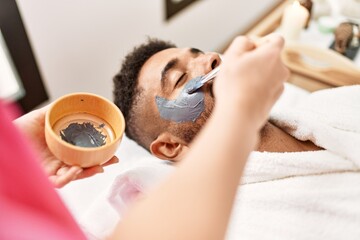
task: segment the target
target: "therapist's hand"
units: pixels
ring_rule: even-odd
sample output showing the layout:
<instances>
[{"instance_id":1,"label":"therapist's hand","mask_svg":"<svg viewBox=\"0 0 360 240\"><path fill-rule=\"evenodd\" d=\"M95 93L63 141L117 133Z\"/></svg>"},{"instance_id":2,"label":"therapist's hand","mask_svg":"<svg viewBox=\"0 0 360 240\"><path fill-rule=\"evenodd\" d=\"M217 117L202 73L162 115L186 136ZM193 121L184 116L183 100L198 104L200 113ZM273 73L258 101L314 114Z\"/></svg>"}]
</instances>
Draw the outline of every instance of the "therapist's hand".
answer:
<instances>
[{"instance_id":1,"label":"therapist's hand","mask_svg":"<svg viewBox=\"0 0 360 240\"><path fill-rule=\"evenodd\" d=\"M120 160L115 156L101 166L97 166L86 168L82 168L78 166L71 166L67 165L58 159L52 154L47 145L45 139L45 115L47 110L49 106L45 107L31 112L19 118L14 121L15 125L20 129L33 144L34 147L40 155L41 164L48 175L50 180L54 185L56 187L60 188L64 186L73 180L81 179L95 175L95 174L104 172L103 167L112 164L116 163Z\"/></svg>"},{"instance_id":2,"label":"therapist's hand","mask_svg":"<svg viewBox=\"0 0 360 240\"><path fill-rule=\"evenodd\" d=\"M232 43L225 53L221 69L214 84L217 104L226 107L231 107L231 109L240 109L247 111L247 115L252 119L252 122L258 130L264 125L267 119L271 108L281 94L284 88L283 83L289 76L289 70L286 68L281 59L281 54L284 44L283 38L278 35L272 34L261 39L257 43L246 37L237 37Z\"/></svg>"}]
</instances>

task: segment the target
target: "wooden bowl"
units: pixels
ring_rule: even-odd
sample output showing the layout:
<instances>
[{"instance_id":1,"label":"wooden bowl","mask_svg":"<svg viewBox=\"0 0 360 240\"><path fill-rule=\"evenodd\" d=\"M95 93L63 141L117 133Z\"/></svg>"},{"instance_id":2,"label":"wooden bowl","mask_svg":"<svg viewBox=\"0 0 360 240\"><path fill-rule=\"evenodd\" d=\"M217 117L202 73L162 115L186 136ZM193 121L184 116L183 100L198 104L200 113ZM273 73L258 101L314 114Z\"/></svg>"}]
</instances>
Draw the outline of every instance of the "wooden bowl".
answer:
<instances>
[{"instance_id":1,"label":"wooden bowl","mask_svg":"<svg viewBox=\"0 0 360 240\"><path fill-rule=\"evenodd\" d=\"M47 144L51 152L59 159L69 165L77 165L83 167L89 167L102 164L109 160L115 153L121 141L125 127L125 121L123 115L116 105L110 101L98 95L87 93L74 93L62 97L55 101L46 113L45 128L45 136ZM80 140L85 139L85 141Z\"/></svg>"}]
</instances>

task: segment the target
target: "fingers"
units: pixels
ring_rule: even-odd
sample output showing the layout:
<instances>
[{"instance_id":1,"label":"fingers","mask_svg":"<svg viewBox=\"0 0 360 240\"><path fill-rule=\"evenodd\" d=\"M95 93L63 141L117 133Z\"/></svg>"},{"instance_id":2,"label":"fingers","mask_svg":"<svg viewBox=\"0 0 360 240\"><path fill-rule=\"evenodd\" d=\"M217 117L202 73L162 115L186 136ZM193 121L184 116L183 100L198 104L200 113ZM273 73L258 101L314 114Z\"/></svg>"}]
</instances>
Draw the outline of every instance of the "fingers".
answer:
<instances>
[{"instance_id":1,"label":"fingers","mask_svg":"<svg viewBox=\"0 0 360 240\"><path fill-rule=\"evenodd\" d=\"M289 78L290 74L289 70L287 68L283 63L281 57L281 52L284 46L285 42L282 36L278 34L274 33L261 38L258 42L257 40L257 47L254 52L255 55L261 55L262 59L268 59L266 60L271 66L270 61L273 61L279 72L277 80L281 80L284 82Z\"/></svg>"},{"instance_id":2,"label":"fingers","mask_svg":"<svg viewBox=\"0 0 360 240\"><path fill-rule=\"evenodd\" d=\"M271 34L264 37L257 41L257 46L255 50L254 49L253 54L258 55L262 55L263 60L264 59L268 59L269 61L273 60L277 61L281 61L281 52L284 46L284 38L277 34ZM259 57L261 56L256 56Z\"/></svg>"},{"instance_id":3,"label":"fingers","mask_svg":"<svg viewBox=\"0 0 360 240\"><path fill-rule=\"evenodd\" d=\"M108 165L114 164L119 162L119 159L115 156L113 156L110 160L101 165L101 166L105 167L106 166L110 166Z\"/></svg>"},{"instance_id":4,"label":"fingers","mask_svg":"<svg viewBox=\"0 0 360 240\"><path fill-rule=\"evenodd\" d=\"M290 78L290 71L284 64L283 69L283 74L284 78L282 79L284 83L285 82Z\"/></svg>"},{"instance_id":5,"label":"fingers","mask_svg":"<svg viewBox=\"0 0 360 240\"><path fill-rule=\"evenodd\" d=\"M56 175L53 175L49 177L50 181L52 181L55 187L60 188L64 186L77 177L83 170L81 167L77 166L67 167L69 166L63 166L57 171Z\"/></svg>"},{"instance_id":6,"label":"fingers","mask_svg":"<svg viewBox=\"0 0 360 240\"><path fill-rule=\"evenodd\" d=\"M62 167L63 163L61 161L57 160L53 160L51 161L47 161L42 163L46 173L50 176L52 175L56 175L58 170Z\"/></svg>"},{"instance_id":7,"label":"fingers","mask_svg":"<svg viewBox=\"0 0 360 240\"><path fill-rule=\"evenodd\" d=\"M274 102L279 99L279 98L283 92L284 88L284 84L283 83L279 83L273 90L272 92L273 100Z\"/></svg>"},{"instance_id":8,"label":"fingers","mask_svg":"<svg viewBox=\"0 0 360 240\"><path fill-rule=\"evenodd\" d=\"M48 110L52 104L49 104L45 106L36 110L35 110L30 113L37 114L35 115L42 118L46 116L45 115Z\"/></svg>"},{"instance_id":9,"label":"fingers","mask_svg":"<svg viewBox=\"0 0 360 240\"><path fill-rule=\"evenodd\" d=\"M256 46L253 41L251 41L248 37L244 36L238 36L240 37L236 37L227 50L225 54L234 53L238 55L239 55L252 50L256 48Z\"/></svg>"},{"instance_id":10,"label":"fingers","mask_svg":"<svg viewBox=\"0 0 360 240\"><path fill-rule=\"evenodd\" d=\"M75 180L81 179L93 176L99 173L103 173L104 172L104 168L103 167L111 165L119 162L119 159L115 156L114 156L108 161L100 166L95 166L87 168L82 168L78 166L69 166L65 165L59 166L58 162L55 161L47 167L49 168L48 173L50 175L49 180L53 183L55 187L60 188L72 181Z\"/></svg>"},{"instance_id":11,"label":"fingers","mask_svg":"<svg viewBox=\"0 0 360 240\"><path fill-rule=\"evenodd\" d=\"M103 167L111 165L119 162L119 159L115 156L113 156L110 160L100 166L95 166L83 169L83 171L75 178L77 179L81 179L85 178L90 177L99 173L103 173L104 172L104 168Z\"/></svg>"},{"instance_id":12,"label":"fingers","mask_svg":"<svg viewBox=\"0 0 360 240\"><path fill-rule=\"evenodd\" d=\"M273 48L275 47L279 49L283 49L285 43L284 38L280 35L276 33L273 33L257 40L256 44L258 48L267 47Z\"/></svg>"},{"instance_id":13,"label":"fingers","mask_svg":"<svg viewBox=\"0 0 360 240\"><path fill-rule=\"evenodd\" d=\"M40 111L46 112L53 104L51 103L43 107L38 109Z\"/></svg>"},{"instance_id":14,"label":"fingers","mask_svg":"<svg viewBox=\"0 0 360 240\"><path fill-rule=\"evenodd\" d=\"M98 165L99 166L95 166L83 169L83 171L73 180L77 180L87 178L95 175L99 173L103 173L104 171L103 167Z\"/></svg>"},{"instance_id":15,"label":"fingers","mask_svg":"<svg viewBox=\"0 0 360 240\"><path fill-rule=\"evenodd\" d=\"M244 53L255 49L260 47L261 48L265 47L268 48L276 48L281 50L284 46L285 43L284 38L280 35L276 33L273 33L261 38L242 36L240 36L236 37L234 41L231 44L226 52L227 53L234 53L239 55Z\"/></svg>"}]
</instances>

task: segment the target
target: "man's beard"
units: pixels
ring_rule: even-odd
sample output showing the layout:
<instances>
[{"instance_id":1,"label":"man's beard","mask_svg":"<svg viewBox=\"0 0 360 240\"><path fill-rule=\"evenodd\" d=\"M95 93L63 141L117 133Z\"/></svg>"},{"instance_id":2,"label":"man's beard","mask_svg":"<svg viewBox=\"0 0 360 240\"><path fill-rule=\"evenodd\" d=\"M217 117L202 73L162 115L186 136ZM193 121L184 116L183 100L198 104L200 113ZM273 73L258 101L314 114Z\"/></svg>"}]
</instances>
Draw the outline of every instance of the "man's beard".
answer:
<instances>
[{"instance_id":1,"label":"man's beard","mask_svg":"<svg viewBox=\"0 0 360 240\"><path fill-rule=\"evenodd\" d=\"M189 144L193 141L196 136L204 126L207 121L210 117L215 104L214 103L214 99L212 96L208 96L208 97L205 102L205 109L195 122L190 122L173 125L172 130L173 134L177 136L184 140L185 142Z\"/></svg>"}]
</instances>

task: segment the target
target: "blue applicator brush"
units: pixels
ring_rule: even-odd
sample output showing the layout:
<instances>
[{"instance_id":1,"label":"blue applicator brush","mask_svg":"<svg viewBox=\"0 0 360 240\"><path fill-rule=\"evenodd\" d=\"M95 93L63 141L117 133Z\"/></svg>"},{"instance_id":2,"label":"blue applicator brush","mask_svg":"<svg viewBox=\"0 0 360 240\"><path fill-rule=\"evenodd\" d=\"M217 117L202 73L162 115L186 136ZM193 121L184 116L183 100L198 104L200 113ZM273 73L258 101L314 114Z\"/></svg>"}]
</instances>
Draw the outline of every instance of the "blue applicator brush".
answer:
<instances>
[{"instance_id":1,"label":"blue applicator brush","mask_svg":"<svg viewBox=\"0 0 360 240\"><path fill-rule=\"evenodd\" d=\"M188 89L187 93L191 94L200 88L207 82L214 79L215 78L217 74L220 69L219 66L218 66L208 73L206 75L200 76L201 80L197 82L196 83L192 88Z\"/></svg>"}]
</instances>

